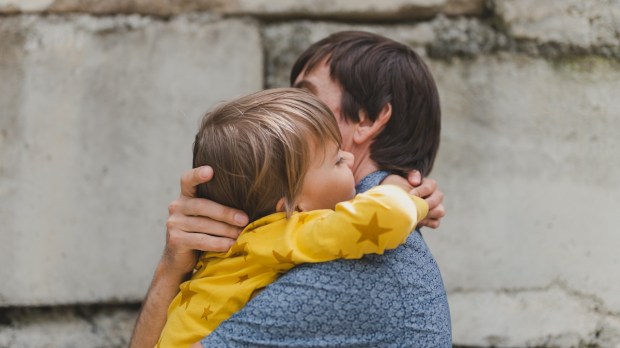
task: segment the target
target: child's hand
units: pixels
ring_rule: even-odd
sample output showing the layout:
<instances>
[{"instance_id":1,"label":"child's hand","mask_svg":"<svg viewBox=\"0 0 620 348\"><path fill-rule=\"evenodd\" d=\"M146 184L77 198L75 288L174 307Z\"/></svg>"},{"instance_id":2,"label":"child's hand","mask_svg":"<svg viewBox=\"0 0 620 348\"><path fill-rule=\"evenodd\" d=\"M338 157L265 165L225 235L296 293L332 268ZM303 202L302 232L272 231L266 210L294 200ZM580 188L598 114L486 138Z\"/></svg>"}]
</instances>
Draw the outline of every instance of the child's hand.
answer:
<instances>
[{"instance_id":1,"label":"child's hand","mask_svg":"<svg viewBox=\"0 0 620 348\"><path fill-rule=\"evenodd\" d=\"M399 187L407 192L411 192L410 191L415 188L404 178L398 175L393 174L389 174L381 183L383 185L393 185Z\"/></svg>"},{"instance_id":2,"label":"child's hand","mask_svg":"<svg viewBox=\"0 0 620 348\"><path fill-rule=\"evenodd\" d=\"M409 192L411 194L425 199L429 206L429 212L426 218L419 223L418 227L425 226L435 229L439 227L440 221L446 214L445 209L442 202L444 197L443 193L437 188L437 183L434 179L426 178L422 179L421 175L418 171L414 170L408 174L408 182L415 187Z\"/></svg>"},{"instance_id":3,"label":"child's hand","mask_svg":"<svg viewBox=\"0 0 620 348\"><path fill-rule=\"evenodd\" d=\"M190 347L191 348L203 348L203 346L199 343L201 342L197 342Z\"/></svg>"}]
</instances>

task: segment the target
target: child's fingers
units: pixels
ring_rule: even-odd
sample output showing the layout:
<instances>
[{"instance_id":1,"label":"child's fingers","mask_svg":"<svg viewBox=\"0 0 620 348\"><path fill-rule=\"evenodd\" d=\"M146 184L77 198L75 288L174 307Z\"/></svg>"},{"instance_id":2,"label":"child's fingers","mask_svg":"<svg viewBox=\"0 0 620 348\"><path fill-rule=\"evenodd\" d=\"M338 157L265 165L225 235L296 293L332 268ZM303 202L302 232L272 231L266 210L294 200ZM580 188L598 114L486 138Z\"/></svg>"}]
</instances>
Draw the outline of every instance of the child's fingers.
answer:
<instances>
[{"instance_id":1,"label":"child's fingers","mask_svg":"<svg viewBox=\"0 0 620 348\"><path fill-rule=\"evenodd\" d=\"M419 226L424 226L435 229L439 227L441 219L446 215L445 208L443 204L443 193L439 190L435 190L430 197L424 198L429 205L429 211L427 217L420 222Z\"/></svg>"},{"instance_id":2,"label":"child's fingers","mask_svg":"<svg viewBox=\"0 0 620 348\"><path fill-rule=\"evenodd\" d=\"M428 216L427 214L428 219L433 220L437 220L437 221L444 217L446 214L445 208L443 204L439 202L439 204L429 211Z\"/></svg>"},{"instance_id":3,"label":"child's fingers","mask_svg":"<svg viewBox=\"0 0 620 348\"><path fill-rule=\"evenodd\" d=\"M440 225L440 220L427 219L423 219L418 225L418 227L426 227L434 229L437 229Z\"/></svg>"},{"instance_id":4,"label":"child's fingers","mask_svg":"<svg viewBox=\"0 0 620 348\"><path fill-rule=\"evenodd\" d=\"M413 170L409 172L407 176L408 177L408 181L410 185L415 187L419 185L421 185L420 184L422 180L421 173L417 170Z\"/></svg>"},{"instance_id":5,"label":"child's fingers","mask_svg":"<svg viewBox=\"0 0 620 348\"><path fill-rule=\"evenodd\" d=\"M424 178L421 184L410 191L410 194L420 197L425 199L433 194L437 191L437 184L435 180L430 178Z\"/></svg>"},{"instance_id":6,"label":"child's fingers","mask_svg":"<svg viewBox=\"0 0 620 348\"><path fill-rule=\"evenodd\" d=\"M444 194L440 190L436 189L431 194L424 197L424 199L427 203L429 206L429 211L431 211L436 208L442 204L444 198Z\"/></svg>"}]
</instances>

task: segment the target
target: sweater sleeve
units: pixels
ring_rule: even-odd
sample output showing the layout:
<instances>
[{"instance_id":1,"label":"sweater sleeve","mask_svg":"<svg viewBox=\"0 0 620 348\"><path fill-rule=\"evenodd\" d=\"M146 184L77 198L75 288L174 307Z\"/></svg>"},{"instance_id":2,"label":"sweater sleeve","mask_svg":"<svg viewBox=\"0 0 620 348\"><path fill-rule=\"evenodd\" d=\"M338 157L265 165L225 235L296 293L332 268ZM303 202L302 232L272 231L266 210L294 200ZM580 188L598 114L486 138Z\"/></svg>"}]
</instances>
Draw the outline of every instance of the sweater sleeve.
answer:
<instances>
[{"instance_id":1,"label":"sweater sleeve","mask_svg":"<svg viewBox=\"0 0 620 348\"><path fill-rule=\"evenodd\" d=\"M424 218L428 211L428 206L423 199L410 195L398 187L387 185L380 185L364 193L356 195L354 199L338 204L334 210L324 210L296 213L288 219L283 221L283 229L276 235L269 236L268 243L248 243L249 252L258 262L268 265L282 265L285 269L301 263L324 262L342 258L357 259L366 254L382 254L385 250L395 248L404 242L420 220Z\"/></svg>"}]
</instances>

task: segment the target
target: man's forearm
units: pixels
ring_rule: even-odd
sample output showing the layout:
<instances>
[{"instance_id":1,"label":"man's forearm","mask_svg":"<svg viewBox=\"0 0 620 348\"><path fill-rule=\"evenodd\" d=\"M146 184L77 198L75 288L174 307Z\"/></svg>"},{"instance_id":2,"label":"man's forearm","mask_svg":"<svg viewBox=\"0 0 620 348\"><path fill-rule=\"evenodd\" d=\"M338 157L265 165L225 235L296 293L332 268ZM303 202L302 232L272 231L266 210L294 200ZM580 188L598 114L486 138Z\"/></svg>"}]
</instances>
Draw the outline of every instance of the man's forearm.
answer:
<instances>
[{"instance_id":1,"label":"man's forearm","mask_svg":"<svg viewBox=\"0 0 620 348\"><path fill-rule=\"evenodd\" d=\"M162 259L157 268L150 287L144 301L134 329L130 344L130 348L154 347L166 322L166 316L169 305L178 292L180 283L187 278L190 274L182 274L172 270L166 269L166 264Z\"/></svg>"}]
</instances>

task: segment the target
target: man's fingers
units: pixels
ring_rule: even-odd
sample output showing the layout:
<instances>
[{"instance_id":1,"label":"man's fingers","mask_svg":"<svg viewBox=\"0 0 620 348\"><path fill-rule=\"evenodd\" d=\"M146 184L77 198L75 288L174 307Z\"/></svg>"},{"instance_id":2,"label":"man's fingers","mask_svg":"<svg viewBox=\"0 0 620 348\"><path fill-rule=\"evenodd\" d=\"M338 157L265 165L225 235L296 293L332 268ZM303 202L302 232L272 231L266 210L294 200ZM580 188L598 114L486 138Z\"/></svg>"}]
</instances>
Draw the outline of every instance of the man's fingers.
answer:
<instances>
[{"instance_id":1,"label":"man's fingers","mask_svg":"<svg viewBox=\"0 0 620 348\"><path fill-rule=\"evenodd\" d=\"M180 184L181 188L181 195L188 197L194 197L196 189L194 188L199 184L207 182L211 180L214 174L213 169L208 166L202 166L185 171L182 176Z\"/></svg>"},{"instance_id":2,"label":"man's fingers","mask_svg":"<svg viewBox=\"0 0 620 348\"><path fill-rule=\"evenodd\" d=\"M204 217L194 216L184 216L174 223L177 228L184 231L190 231L196 233L202 233L215 236L226 237L232 239L236 239L242 230L242 228L234 226ZM170 217L169 220L174 220L176 217Z\"/></svg>"},{"instance_id":3,"label":"man's fingers","mask_svg":"<svg viewBox=\"0 0 620 348\"><path fill-rule=\"evenodd\" d=\"M191 233L183 231L172 231L168 236L168 243L167 248L170 250L175 250L179 253L186 253L192 250L222 252L227 251L233 244L236 240L230 238L214 236L201 233Z\"/></svg>"},{"instance_id":4,"label":"man's fingers","mask_svg":"<svg viewBox=\"0 0 620 348\"><path fill-rule=\"evenodd\" d=\"M228 251L235 241L236 240L228 238L222 237L212 236L207 234L197 233L185 233L187 236L189 245L194 249L203 251L224 252Z\"/></svg>"},{"instance_id":5,"label":"man's fingers","mask_svg":"<svg viewBox=\"0 0 620 348\"><path fill-rule=\"evenodd\" d=\"M191 198L180 201L176 201L172 204L179 204L174 208L178 208L178 212L183 215L207 217L213 220L236 226L243 227L249 223L248 218L246 214L239 210L228 207L206 199L192 198Z\"/></svg>"}]
</instances>

